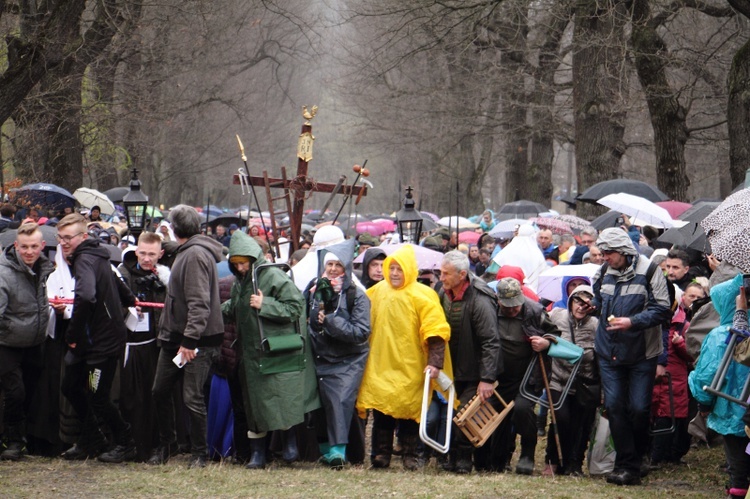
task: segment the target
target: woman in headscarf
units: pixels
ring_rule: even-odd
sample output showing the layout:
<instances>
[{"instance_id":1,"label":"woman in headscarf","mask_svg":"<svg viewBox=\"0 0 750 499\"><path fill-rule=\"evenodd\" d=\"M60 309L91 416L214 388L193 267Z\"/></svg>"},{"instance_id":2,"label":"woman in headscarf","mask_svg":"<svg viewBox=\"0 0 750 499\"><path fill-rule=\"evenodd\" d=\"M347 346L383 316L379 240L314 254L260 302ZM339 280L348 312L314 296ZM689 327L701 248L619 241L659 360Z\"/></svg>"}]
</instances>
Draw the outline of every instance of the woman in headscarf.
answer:
<instances>
[{"instance_id":1,"label":"woman in headscarf","mask_svg":"<svg viewBox=\"0 0 750 499\"><path fill-rule=\"evenodd\" d=\"M418 268L413 246L405 245L384 260L385 279L366 291L372 303L370 344L371 348L357 402L357 408L362 415L366 409L373 409L374 421L373 430L374 468L385 468L390 465L393 443L393 431L398 422L399 438L403 450L402 461L406 470L416 470L419 466L416 453L425 372L429 372L431 378L436 378L442 368L451 377L450 355L446 355L446 346L450 336L450 329L437 294L429 287L417 282Z\"/></svg>"},{"instance_id":2,"label":"woman in headscarf","mask_svg":"<svg viewBox=\"0 0 750 499\"><path fill-rule=\"evenodd\" d=\"M163 241L176 241L176 239L172 228L170 222L166 220L162 220L159 224L157 228L157 233L161 236Z\"/></svg>"},{"instance_id":3,"label":"woman in headscarf","mask_svg":"<svg viewBox=\"0 0 750 499\"><path fill-rule=\"evenodd\" d=\"M333 467L343 466L346 461L346 452L355 404L369 350L370 320L370 304L368 296L352 282L352 263L355 241L351 239L322 250L320 277L310 282L304 294L309 316L309 331L314 359L319 392L323 408L318 413L317 424L318 440L323 462Z\"/></svg>"}]
</instances>

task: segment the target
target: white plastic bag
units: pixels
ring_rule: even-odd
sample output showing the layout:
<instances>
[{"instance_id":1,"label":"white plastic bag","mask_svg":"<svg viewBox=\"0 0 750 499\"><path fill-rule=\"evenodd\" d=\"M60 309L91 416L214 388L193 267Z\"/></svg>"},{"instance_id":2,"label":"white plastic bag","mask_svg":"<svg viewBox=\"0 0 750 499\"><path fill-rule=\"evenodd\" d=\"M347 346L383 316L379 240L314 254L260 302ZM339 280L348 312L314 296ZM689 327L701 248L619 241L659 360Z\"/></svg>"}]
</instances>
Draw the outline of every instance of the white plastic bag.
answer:
<instances>
[{"instance_id":1,"label":"white plastic bag","mask_svg":"<svg viewBox=\"0 0 750 499\"><path fill-rule=\"evenodd\" d=\"M613 440L610 431L608 419L602 416L602 410L598 409L596 414L589 445L588 456L589 475L602 475L612 472L614 469L616 453Z\"/></svg>"}]
</instances>

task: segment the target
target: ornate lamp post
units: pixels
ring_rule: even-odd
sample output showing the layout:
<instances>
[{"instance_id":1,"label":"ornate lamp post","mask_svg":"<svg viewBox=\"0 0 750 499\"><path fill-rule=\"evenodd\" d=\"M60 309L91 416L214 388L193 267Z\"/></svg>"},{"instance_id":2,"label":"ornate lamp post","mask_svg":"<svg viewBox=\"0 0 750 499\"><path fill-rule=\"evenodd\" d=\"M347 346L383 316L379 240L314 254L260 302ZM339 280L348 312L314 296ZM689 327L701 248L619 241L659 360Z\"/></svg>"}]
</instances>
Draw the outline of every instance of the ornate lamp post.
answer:
<instances>
[{"instance_id":1,"label":"ornate lamp post","mask_svg":"<svg viewBox=\"0 0 750 499\"><path fill-rule=\"evenodd\" d=\"M423 220L420 214L414 209L415 203L412 197L412 187L407 185L406 192L406 196L404 199L404 206L396 215L399 235L402 242L406 243L419 244L422 228Z\"/></svg>"},{"instance_id":2,"label":"ornate lamp post","mask_svg":"<svg viewBox=\"0 0 750 499\"><path fill-rule=\"evenodd\" d=\"M130 190L123 198L123 204L125 208L125 212L130 233L135 237L136 241L145 228L146 220L146 213L148 202L148 198L141 190L141 183L138 177L138 173L137 168L133 167L130 185Z\"/></svg>"}]
</instances>

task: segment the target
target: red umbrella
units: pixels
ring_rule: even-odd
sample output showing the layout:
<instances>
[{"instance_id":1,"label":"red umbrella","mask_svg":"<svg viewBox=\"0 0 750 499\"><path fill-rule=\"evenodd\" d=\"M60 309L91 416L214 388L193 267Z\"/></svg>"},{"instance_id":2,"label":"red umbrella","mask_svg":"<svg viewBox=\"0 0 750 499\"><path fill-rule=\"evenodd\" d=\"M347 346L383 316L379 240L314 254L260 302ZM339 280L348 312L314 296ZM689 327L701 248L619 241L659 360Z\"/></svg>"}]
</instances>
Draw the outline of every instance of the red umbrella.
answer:
<instances>
[{"instance_id":1,"label":"red umbrella","mask_svg":"<svg viewBox=\"0 0 750 499\"><path fill-rule=\"evenodd\" d=\"M693 206L689 203L682 202L676 201L662 201L660 202L656 202L655 204L667 210L673 219L676 219L686 211Z\"/></svg>"},{"instance_id":2,"label":"red umbrella","mask_svg":"<svg viewBox=\"0 0 750 499\"><path fill-rule=\"evenodd\" d=\"M480 238L481 234L473 231L463 231L458 234L458 239L459 243L476 244Z\"/></svg>"}]
</instances>

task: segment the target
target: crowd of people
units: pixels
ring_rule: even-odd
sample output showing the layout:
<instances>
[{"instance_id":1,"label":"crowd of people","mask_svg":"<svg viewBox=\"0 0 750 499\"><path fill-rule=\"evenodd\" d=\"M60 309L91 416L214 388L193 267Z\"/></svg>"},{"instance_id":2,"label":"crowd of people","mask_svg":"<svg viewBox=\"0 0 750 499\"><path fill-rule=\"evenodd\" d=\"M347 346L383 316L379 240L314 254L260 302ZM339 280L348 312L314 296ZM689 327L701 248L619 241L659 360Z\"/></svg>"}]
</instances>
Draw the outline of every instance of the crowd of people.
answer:
<instances>
[{"instance_id":1,"label":"crowd of people","mask_svg":"<svg viewBox=\"0 0 750 499\"><path fill-rule=\"evenodd\" d=\"M730 328L747 330L747 303L739 269L689 248L660 248L652 230L634 227L625 216L624 226L562 235L524 225L511 238L497 240L488 234L494 220L484 216L477 245L462 245L446 228L425 235L422 245L444 253L439 267L421 268L412 245L393 250L368 234L349 239L334 225L306 235L305 248L290 256L288 265L276 263L265 232L232 227L205 234L200 213L185 204L172 208L167 221L136 239L122 239L103 228L96 209L89 214L63 213L54 222L58 246L46 252L40 217L14 221L11 208L0 206L0 229L17 228L15 242L4 248L0 260L0 375L3 397L3 460L19 460L27 453L59 455L68 460L139 461L159 466L181 451L190 453L189 467L203 467L215 454L254 469L263 469L272 458L288 463L311 458L333 468L370 462L373 468L388 468L396 452L406 470L420 469L432 453L418 439L425 375L434 381L442 371L454 381L457 409L476 397L499 408L501 398L514 406L484 447L475 448L463 432L454 427L449 453L436 456L442 470L464 474L476 471L584 475L584 461L598 412L608 419L617 456L607 482L635 486L656 466L682 463L694 440L709 437L693 430L702 421L724 441L731 497L745 497L750 476L745 407L706 392L723 358ZM231 445L220 453L209 439L219 423L209 420L209 405L219 403L232 408ZM449 412L445 390L434 382L427 428L440 441ZM555 265L570 265L571 271L560 283L561 299L552 302L537 295L540 274ZM750 368L731 360L724 391L739 398ZM550 350L565 339L584 350L576 372ZM535 461L539 436L549 431L543 464ZM115 266L106 245L122 245L122 262ZM228 387L229 399L219 399L214 383L218 376ZM575 271L583 262L600 266L593 276ZM367 456L364 424L372 417L372 438ZM548 428L548 406L555 416ZM527 391L547 402L537 404Z\"/></svg>"}]
</instances>

